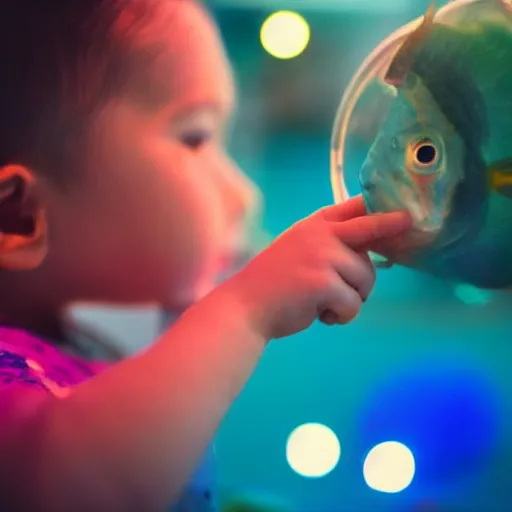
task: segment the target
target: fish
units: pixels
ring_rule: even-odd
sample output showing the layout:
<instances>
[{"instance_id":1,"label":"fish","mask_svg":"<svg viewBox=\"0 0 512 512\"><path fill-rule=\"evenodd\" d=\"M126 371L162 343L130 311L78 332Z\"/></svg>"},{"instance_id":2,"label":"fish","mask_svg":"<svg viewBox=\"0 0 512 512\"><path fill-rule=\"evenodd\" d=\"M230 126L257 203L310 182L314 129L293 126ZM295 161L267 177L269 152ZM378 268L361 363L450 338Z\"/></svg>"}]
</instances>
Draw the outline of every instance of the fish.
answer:
<instances>
[{"instance_id":1,"label":"fish","mask_svg":"<svg viewBox=\"0 0 512 512\"><path fill-rule=\"evenodd\" d=\"M505 0L478 0L480 11L486 2L491 10L499 10L500 16L462 17L459 23L449 24L436 20L435 4L431 4L418 28L408 35L393 57L379 85L394 97L359 171L359 180L367 211L374 213L405 209L412 216L413 228L391 248L386 248L382 265L399 264L456 282L486 289L503 289L512 287L512 10L504 7Z\"/></svg>"}]
</instances>

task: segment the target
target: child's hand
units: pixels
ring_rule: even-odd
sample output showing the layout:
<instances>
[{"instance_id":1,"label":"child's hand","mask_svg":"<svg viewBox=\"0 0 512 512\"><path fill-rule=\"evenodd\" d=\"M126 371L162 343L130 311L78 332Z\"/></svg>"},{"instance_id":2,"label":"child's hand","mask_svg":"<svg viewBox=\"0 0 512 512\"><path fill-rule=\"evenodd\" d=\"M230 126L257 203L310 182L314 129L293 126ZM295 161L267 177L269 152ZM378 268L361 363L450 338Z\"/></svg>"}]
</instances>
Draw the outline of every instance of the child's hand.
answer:
<instances>
[{"instance_id":1,"label":"child's hand","mask_svg":"<svg viewBox=\"0 0 512 512\"><path fill-rule=\"evenodd\" d=\"M375 281L375 271L366 251L370 250L374 244L386 244L409 228L411 224L409 216L402 212L367 215L361 196L341 204L324 208L296 224L286 231L244 269L221 287L233 296L242 307L257 334L268 339L284 337L301 331L310 326L317 317L326 324L347 323L353 320L358 314L364 301L368 298Z\"/></svg>"}]
</instances>

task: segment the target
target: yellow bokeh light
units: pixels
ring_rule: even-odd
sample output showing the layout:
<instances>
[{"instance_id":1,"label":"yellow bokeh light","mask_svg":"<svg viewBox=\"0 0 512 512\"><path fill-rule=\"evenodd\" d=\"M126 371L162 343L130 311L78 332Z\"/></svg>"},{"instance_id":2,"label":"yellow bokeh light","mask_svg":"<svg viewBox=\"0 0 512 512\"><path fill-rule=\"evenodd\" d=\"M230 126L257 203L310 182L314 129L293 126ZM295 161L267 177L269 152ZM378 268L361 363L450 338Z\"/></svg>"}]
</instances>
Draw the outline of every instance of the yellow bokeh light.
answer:
<instances>
[{"instance_id":1,"label":"yellow bokeh light","mask_svg":"<svg viewBox=\"0 0 512 512\"><path fill-rule=\"evenodd\" d=\"M299 426L293 430L288 439L286 447L286 458L291 468L299 475L309 478L317 478L322 477L333 471L339 461L341 453L341 447L338 439L336 435L331 429L324 425L316 423L308 423Z\"/></svg>"},{"instance_id":2,"label":"yellow bokeh light","mask_svg":"<svg viewBox=\"0 0 512 512\"><path fill-rule=\"evenodd\" d=\"M399 493L408 487L411 483L414 477L415 471L415 461L412 452L403 444L393 441L389 441L380 444L374 447L368 454L365 460L363 470L365 480L368 486L377 491L385 493Z\"/></svg>"},{"instance_id":3,"label":"yellow bokeh light","mask_svg":"<svg viewBox=\"0 0 512 512\"><path fill-rule=\"evenodd\" d=\"M265 50L271 55L279 59L289 59L294 58L302 54L307 47L309 43L311 35L310 27L306 20L296 12L288 11L279 11L269 16L262 26L260 35L262 44Z\"/></svg>"}]
</instances>

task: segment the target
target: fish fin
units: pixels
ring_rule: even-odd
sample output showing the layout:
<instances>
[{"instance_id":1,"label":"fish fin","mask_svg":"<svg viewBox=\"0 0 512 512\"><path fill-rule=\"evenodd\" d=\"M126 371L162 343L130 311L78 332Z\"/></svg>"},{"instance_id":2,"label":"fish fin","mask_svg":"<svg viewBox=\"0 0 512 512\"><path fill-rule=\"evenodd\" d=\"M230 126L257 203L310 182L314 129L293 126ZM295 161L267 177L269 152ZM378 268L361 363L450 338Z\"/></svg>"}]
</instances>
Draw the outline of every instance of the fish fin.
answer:
<instances>
[{"instance_id":1,"label":"fish fin","mask_svg":"<svg viewBox=\"0 0 512 512\"><path fill-rule=\"evenodd\" d=\"M401 46L389 67L385 77L385 82L396 87L403 83L414 61L417 54L432 30L436 9L435 0L433 0L430 4L419 27L410 34Z\"/></svg>"},{"instance_id":2,"label":"fish fin","mask_svg":"<svg viewBox=\"0 0 512 512\"><path fill-rule=\"evenodd\" d=\"M491 188L499 194L511 199L512 199L512 157L498 162L489 167L490 180Z\"/></svg>"}]
</instances>

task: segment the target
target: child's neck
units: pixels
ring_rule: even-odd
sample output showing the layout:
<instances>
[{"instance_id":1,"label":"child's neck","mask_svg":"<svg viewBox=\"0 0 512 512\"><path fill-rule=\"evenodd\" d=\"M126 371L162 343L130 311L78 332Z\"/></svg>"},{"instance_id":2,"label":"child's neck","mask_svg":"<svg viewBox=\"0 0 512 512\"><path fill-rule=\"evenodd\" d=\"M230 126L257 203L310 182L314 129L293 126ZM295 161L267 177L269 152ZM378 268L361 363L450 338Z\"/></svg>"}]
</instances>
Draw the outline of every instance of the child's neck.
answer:
<instances>
[{"instance_id":1,"label":"child's neck","mask_svg":"<svg viewBox=\"0 0 512 512\"><path fill-rule=\"evenodd\" d=\"M99 359L113 362L124 358L124 354L112 341L102 336L97 332L84 326L67 322L65 315L58 312L53 315L22 317L8 316L0 313L0 326L21 329L54 345L63 351L87 359Z\"/></svg>"},{"instance_id":2,"label":"child's neck","mask_svg":"<svg viewBox=\"0 0 512 512\"><path fill-rule=\"evenodd\" d=\"M35 335L51 341L58 345L63 345L66 343L63 325L58 314L52 315L45 314L43 315L31 315L24 312L5 311L4 307L0 313L0 325L25 330Z\"/></svg>"},{"instance_id":3,"label":"child's neck","mask_svg":"<svg viewBox=\"0 0 512 512\"><path fill-rule=\"evenodd\" d=\"M57 288L48 289L48 285L42 287L38 272L9 272L0 270L0 324L29 331L35 335L53 340L57 343L64 341L61 313L65 300L62 294Z\"/></svg>"}]
</instances>

